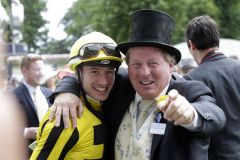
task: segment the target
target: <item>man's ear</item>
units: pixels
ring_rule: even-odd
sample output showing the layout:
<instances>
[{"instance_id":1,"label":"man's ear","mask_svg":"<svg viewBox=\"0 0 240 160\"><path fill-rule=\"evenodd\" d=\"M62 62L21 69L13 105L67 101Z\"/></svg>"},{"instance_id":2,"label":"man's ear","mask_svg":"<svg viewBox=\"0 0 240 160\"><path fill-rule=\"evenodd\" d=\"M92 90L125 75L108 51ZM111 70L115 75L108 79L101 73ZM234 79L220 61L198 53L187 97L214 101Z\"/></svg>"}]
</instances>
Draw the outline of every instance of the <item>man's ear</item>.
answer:
<instances>
[{"instance_id":1,"label":"man's ear","mask_svg":"<svg viewBox=\"0 0 240 160\"><path fill-rule=\"evenodd\" d=\"M24 76L27 72L27 71L26 67L23 67L21 70L21 72Z\"/></svg>"},{"instance_id":2,"label":"man's ear","mask_svg":"<svg viewBox=\"0 0 240 160\"><path fill-rule=\"evenodd\" d=\"M173 73L174 71L174 65L173 65L170 63L169 62L170 73Z\"/></svg>"},{"instance_id":3,"label":"man's ear","mask_svg":"<svg viewBox=\"0 0 240 160\"><path fill-rule=\"evenodd\" d=\"M194 50L196 49L196 47L194 43L190 40L188 41L189 43L189 49Z\"/></svg>"}]
</instances>

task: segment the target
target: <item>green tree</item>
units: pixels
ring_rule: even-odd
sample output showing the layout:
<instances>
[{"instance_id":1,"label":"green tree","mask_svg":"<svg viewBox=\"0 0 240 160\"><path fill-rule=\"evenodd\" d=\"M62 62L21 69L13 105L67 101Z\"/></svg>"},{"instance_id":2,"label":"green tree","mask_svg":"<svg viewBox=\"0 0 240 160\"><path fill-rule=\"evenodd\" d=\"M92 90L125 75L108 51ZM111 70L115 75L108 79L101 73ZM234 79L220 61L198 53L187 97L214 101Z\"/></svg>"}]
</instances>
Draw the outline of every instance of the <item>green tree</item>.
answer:
<instances>
[{"instance_id":1,"label":"green tree","mask_svg":"<svg viewBox=\"0 0 240 160\"><path fill-rule=\"evenodd\" d=\"M240 32L239 28L240 20L240 1L238 0L215 0L215 2L221 12L220 17L220 21L219 23L221 36L227 38L231 38L240 39Z\"/></svg>"},{"instance_id":2,"label":"green tree","mask_svg":"<svg viewBox=\"0 0 240 160\"><path fill-rule=\"evenodd\" d=\"M184 34L187 23L191 19L196 16L204 15L208 15L215 19L219 25L221 34L226 37L231 38L239 38L239 31L238 26L240 17L239 13L240 6L240 2L236 2L239 0L234 0L226 7L225 0L197 0L199 1L191 0L146 0L142 1L130 0L84 0L77 0L73 6L65 16L62 23L66 26L65 31L70 35L69 38L74 41L83 34L95 30L102 32L112 37L117 43L127 41L129 30L129 14L136 10L143 9L155 9L163 11L171 15L175 20L175 28L172 39L172 43L175 44L184 41Z\"/></svg>"},{"instance_id":3,"label":"green tree","mask_svg":"<svg viewBox=\"0 0 240 160\"><path fill-rule=\"evenodd\" d=\"M28 50L28 52L34 52L38 50L41 46L41 45L45 46L47 42L48 36L47 38L48 30L45 26L45 25L47 22L41 15L42 12L46 11L46 1L44 0L33 0L35 1L29 0L20 0L20 1L24 6L24 20L22 28L23 39L22 41L27 44Z\"/></svg>"},{"instance_id":4,"label":"green tree","mask_svg":"<svg viewBox=\"0 0 240 160\"><path fill-rule=\"evenodd\" d=\"M185 28L186 28L188 21L189 21L193 18L197 16L208 15L214 19L217 23L220 21L219 14L220 16L220 12L219 9L214 2L214 0L197 0L199 1L192 0L188 0L186 8L185 16L184 21L181 22L183 27L180 28L183 29L184 29L183 31L185 32ZM184 37L184 35L178 34L178 38L183 37ZM182 39L183 42L186 39ZM180 40L179 38L178 40Z\"/></svg>"},{"instance_id":5,"label":"green tree","mask_svg":"<svg viewBox=\"0 0 240 160\"><path fill-rule=\"evenodd\" d=\"M50 39L48 43L45 47L41 47L40 49L40 53L45 54L43 53L50 54L64 54L69 53L70 49L69 45L70 46L71 46L70 42L65 40L64 38L64 40L60 40Z\"/></svg>"},{"instance_id":6,"label":"green tree","mask_svg":"<svg viewBox=\"0 0 240 160\"><path fill-rule=\"evenodd\" d=\"M101 5L102 15L98 14L96 18L97 22L101 22L102 23L97 23L96 27L99 31L100 30L109 35L117 41L115 42L120 42L127 41L129 32L129 17L130 13L134 12L134 11L142 9L157 9L157 6L158 0L146 0L142 1L130 0L126 1L126 0L121 1L117 0L105 0Z\"/></svg>"},{"instance_id":7,"label":"green tree","mask_svg":"<svg viewBox=\"0 0 240 160\"><path fill-rule=\"evenodd\" d=\"M12 42L13 35L12 30L10 26L10 23L6 22L2 22L2 24L0 24L2 29L4 30L3 35L3 40L6 42ZM10 0L1 0L1 3L4 8L9 16L11 11L10 5L11 7L10 3L11 4Z\"/></svg>"},{"instance_id":8,"label":"green tree","mask_svg":"<svg viewBox=\"0 0 240 160\"><path fill-rule=\"evenodd\" d=\"M103 14L98 12L95 10L99 8L98 7L102 2L102 0L82 0L74 2L71 8L65 15L63 19L62 18L62 23L65 27L64 31L68 34L68 38L67 36L66 41L70 41L72 43L77 39L84 34L89 32L95 30L95 26L94 28L96 22L94 20L96 15L99 14Z\"/></svg>"},{"instance_id":9,"label":"green tree","mask_svg":"<svg viewBox=\"0 0 240 160\"><path fill-rule=\"evenodd\" d=\"M172 9L172 13L181 13L180 10L186 5L179 5L186 1L182 0L176 1L172 0L171 7L169 2L167 0L163 1L155 0L148 0L142 1L130 0L126 1L126 0L121 1L117 0L81 0L74 2L73 6L65 16L62 22L65 26L65 30L70 36L74 41L83 34L95 30L102 32L109 35L117 42L127 41L129 30L129 14L134 11L141 9L157 9L165 11L169 13L168 9ZM176 12L178 8L179 12Z\"/></svg>"}]
</instances>

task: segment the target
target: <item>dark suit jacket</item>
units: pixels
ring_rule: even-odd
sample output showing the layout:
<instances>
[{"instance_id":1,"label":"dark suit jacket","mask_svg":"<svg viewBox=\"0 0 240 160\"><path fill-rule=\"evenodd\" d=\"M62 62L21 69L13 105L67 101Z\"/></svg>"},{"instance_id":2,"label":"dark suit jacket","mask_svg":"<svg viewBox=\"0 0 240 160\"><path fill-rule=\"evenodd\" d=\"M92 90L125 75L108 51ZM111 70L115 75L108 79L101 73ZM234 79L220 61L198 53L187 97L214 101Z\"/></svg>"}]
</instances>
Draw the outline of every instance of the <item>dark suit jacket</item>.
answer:
<instances>
[{"instance_id":1,"label":"dark suit jacket","mask_svg":"<svg viewBox=\"0 0 240 160\"><path fill-rule=\"evenodd\" d=\"M199 67L185 76L186 79L190 79L197 80L204 82L212 91L215 97L217 105L224 111L227 119L226 127L220 132L211 139L210 147L209 151L210 159L213 160L217 159L226 160L240 160L240 99L240 62L227 57L220 53L212 57L209 55L203 63L199 65Z\"/></svg>"},{"instance_id":2,"label":"dark suit jacket","mask_svg":"<svg viewBox=\"0 0 240 160\"><path fill-rule=\"evenodd\" d=\"M172 89L177 89L180 94L186 97L192 104L196 109L199 114L199 119L202 124L200 128L199 127L197 131L193 132L188 131L184 128L179 126L175 126L171 123L166 122L167 124L166 130L164 136L154 135L153 137L151 155L151 160L207 160L208 158L208 153L207 153L209 141L209 137L217 132L222 129L225 123L225 116L222 110L214 104L214 99L212 98L212 94L209 88L206 87L203 83L194 81L195 82L188 82L183 79L179 79L173 76L168 91ZM120 70L115 82L114 86L113 91L107 101L103 102L103 108L105 115L106 121L109 126L109 142L108 155L111 156L107 159L114 160L114 144L116 135L120 124L125 112L127 111L129 107L131 102L134 98L135 92L128 78L127 72L124 70ZM66 78L57 86L56 93L66 91L78 94L79 92L76 87L72 87L77 84L71 77Z\"/></svg>"},{"instance_id":3,"label":"dark suit jacket","mask_svg":"<svg viewBox=\"0 0 240 160\"><path fill-rule=\"evenodd\" d=\"M13 92L15 95L19 103L21 108L25 115L27 120L27 127L37 127L39 126L39 122L36 110L35 111L35 107L31 97L27 88L22 82L18 87L13 90ZM51 91L47 88L43 87L40 87L42 92L46 98L51 95Z\"/></svg>"},{"instance_id":4,"label":"dark suit jacket","mask_svg":"<svg viewBox=\"0 0 240 160\"><path fill-rule=\"evenodd\" d=\"M22 82L17 88L13 89L13 92L17 99L17 100L19 103L22 111L25 116L26 122L26 126L23 127L37 127L39 126L39 122L36 110L35 111L35 107L31 97L27 88ZM46 98L51 95L51 90L48 90L50 89L44 87L40 87L40 88L42 92ZM27 143L29 144L33 142L33 140L31 140Z\"/></svg>"}]
</instances>

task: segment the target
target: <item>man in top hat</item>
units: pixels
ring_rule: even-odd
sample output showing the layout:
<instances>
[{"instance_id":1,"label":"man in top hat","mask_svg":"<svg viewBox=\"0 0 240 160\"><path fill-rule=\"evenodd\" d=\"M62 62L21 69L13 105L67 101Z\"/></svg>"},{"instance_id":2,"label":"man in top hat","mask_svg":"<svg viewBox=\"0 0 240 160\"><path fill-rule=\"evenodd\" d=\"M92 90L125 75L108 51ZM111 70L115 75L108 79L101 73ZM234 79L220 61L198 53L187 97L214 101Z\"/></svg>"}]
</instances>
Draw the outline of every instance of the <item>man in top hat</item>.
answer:
<instances>
[{"instance_id":1,"label":"man in top hat","mask_svg":"<svg viewBox=\"0 0 240 160\"><path fill-rule=\"evenodd\" d=\"M181 53L175 48L170 45L171 34L173 29L174 21L170 16L163 12L151 10L142 10L132 13L130 19L131 25L129 41L118 45L118 49L126 56L126 61L128 65L128 74L120 69L116 78L115 84L109 98L103 102L103 109L108 126L109 136L109 159L115 159L119 160L123 159L136 160L140 159L163 160L207 160L209 137L223 128L225 123L225 116L222 110L216 105L210 89L200 82L194 81L187 81L172 74L173 70L173 66L179 62L181 58ZM61 109L61 105L65 104L64 110L69 111L67 107L70 103L76 105L69 108L71 113L77 113L74 109L80 102L77 98L72 95L70 99L65 97L62 100L62 96L68 94L69 98L71 93L65 93L58 96L55 100L55 104L52 109L52 115L56 110L56 117L58 122ZM75 79L67 76L58 86L55 94L61 92L69 92L77 94ZM71 117L76 117L76 114L71 114Z\"/></svg>"}]
</instances>

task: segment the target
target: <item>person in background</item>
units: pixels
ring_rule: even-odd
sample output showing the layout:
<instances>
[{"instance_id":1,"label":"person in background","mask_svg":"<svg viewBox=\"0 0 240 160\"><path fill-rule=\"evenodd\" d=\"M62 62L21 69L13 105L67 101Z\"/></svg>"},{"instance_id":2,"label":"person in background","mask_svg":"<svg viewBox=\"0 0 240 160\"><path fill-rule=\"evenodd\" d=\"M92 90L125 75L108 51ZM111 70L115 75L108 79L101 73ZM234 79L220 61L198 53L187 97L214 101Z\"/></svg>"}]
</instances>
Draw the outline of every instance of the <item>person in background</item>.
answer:
<instances>
[{"instance_id":1,"label":"person in background","mask_svg":"<svg viewBox=\"0 0 240 160\"><path fill-rule=\"evenodd\" d=\"M114 83L116 73L122 61L120 52L115 51L116 43L109 37L99 32L92 32L79 38L72 47L69 58L70 69L77 74L80 90L80 98L83 102L83 106L84 112L82 118L77 120L77 128L69 128L63 131L63 124L60 128L54 127L54 122L49 122L48 118L50 110L46 115L38 131L37 145L31 157L31 160L36 159L106 159L104 151L107 141L107 130L101 107L101 102L107 99Z\"/></svg>"},{"instance_id":2,"label":"person in background","mask_svg":"<svg viewBox=\"0 0 240 160\"><path fill-rule=\"evenodd\" d=\"M24 78L23 82L19 84L19 86L12 90L12 91L16 98L18 102L22 112L23 112L27 122L26 126L24 126L23 136L28 140L28 144L30 144L36 139L37 129L38 131L39 122L43 117L49 108L49 103L46 98L50 95L51 95L51 91L48 89L39 85L43 84L42 83L42 79L44 64L43 60L41 56L37 54L28 54L23 57L21 61L20 66L21 71ZM31 151L32 150L28 149L29 153L30 157Z\"/></svg>"},{"instance_id":3,"label":"person in background","mask_svg":"<svg viewBox=\"0 0 240 160\"><path fill-rule=\"evenodd\" d=\"M177 66L179 70L178 69L178 73L181 75L184 75L190 72L197 67L197 65L195 61L193 60L195 59L189 58L184 58L186 59L182 59Z\"/></svg>"},{"instance_id":4,"label":"person in background","mask_svg":"<svg viewBox=\"0 0 240 160\"><path fill-rule=\"evenodd\" d=\"M229 58L231 58L235 60L239 60L238 56L236 55L230 55Z\"/></svg>"},{"instance_id":5,"label":"person in background","mask_svg":"<svg viewBox=\"0 0 240 160\"><path fill-rule=\"evenodd\" d=\"M45 68L45 72L43 80L44 82L44 86L48 88L52 91L54 91L56 86L57 80L57 75L58 71L54 70L52 66L46 66Z\"/></svg>"},{"instance_id":6,"label":"person in background","mask_svg":"<svg viewBox=\"0 0 240 160\"><path fill-rule=\"evenodd\" d=\"M17 77L12 76L12 77L9 78L7 86L7 90L12 90L18 86L20 82L17 78Z\"/></svg>"},{"instance_id":7,"label":"person in background","mask_svg":"<svg viewBox=\"0 0 240 160\"><path fill-rule=\"evenodd\" d=\"M56 87L57 79L56 75L53 76L48 78L45 82L45 86L51 90L52 91L54 91Z\"/></svg>"},{"instance_id":8,"label":"person in background","mask_svg":"<svg viewBox=\"0 0 240 160\"><path fill-rule=\"evenodd\" d=\"M219 31L215 22L211 17L207 16L199 16L191 20L188 24L185 35L189 50L199 67L194 70L188 74L184 76L185 79L192 80L196 80L200 81L204 83L211 89L216 100L216 104L224 111L227 120L225 128L220 132L215 135L211 138L209 150L209 160L215 160L219 159L224 160L240 160L240 122L240 83L239 79L240 75L240 62L232 59L226 56L221 52L219 50L219 42L220 36Z\"/></svg>"},{"instance_id":9,"label":"person in background","mask_svg":"<svg viewBox=\"0 0 240 160\"><path fill-rule=\"evenodd\" d=\"M118 44L118 48L126 57L128 68L128 74L122 70L116 79L113 91L110 96L103 104L104 113L109 129L109 151L110 159L130 159L173 160L188 160L192 159L199 160L208 160L208 150L209 138L223 128L225 123L225 116L223 112L214 102L215 101L209 88L201 82L195 81L187 81L177 76L173 75L173 66L179 62L181 58L181 53L177 49L170 45L171 34L173 30L174 22L173 18L164 12L152 10L139 10L131 14L130 21L130 33L128 42ZM56 121L59 121L61 109L71 113L71 117L76 117L74 107L79 106L80 100L72 95L62 93L57 96L54 104L51 109L54 114L56 110ZM57 86L55 95L60 92L68 92L75 93L77 86L73 78L68 77ZM66 103L66 98L71 103ZM61 99L58 97L65 97L65 99ZM64 115L68 115L65 111ZM68 106L71 106L69 111Z\"/></svg>"}]
</instances>

